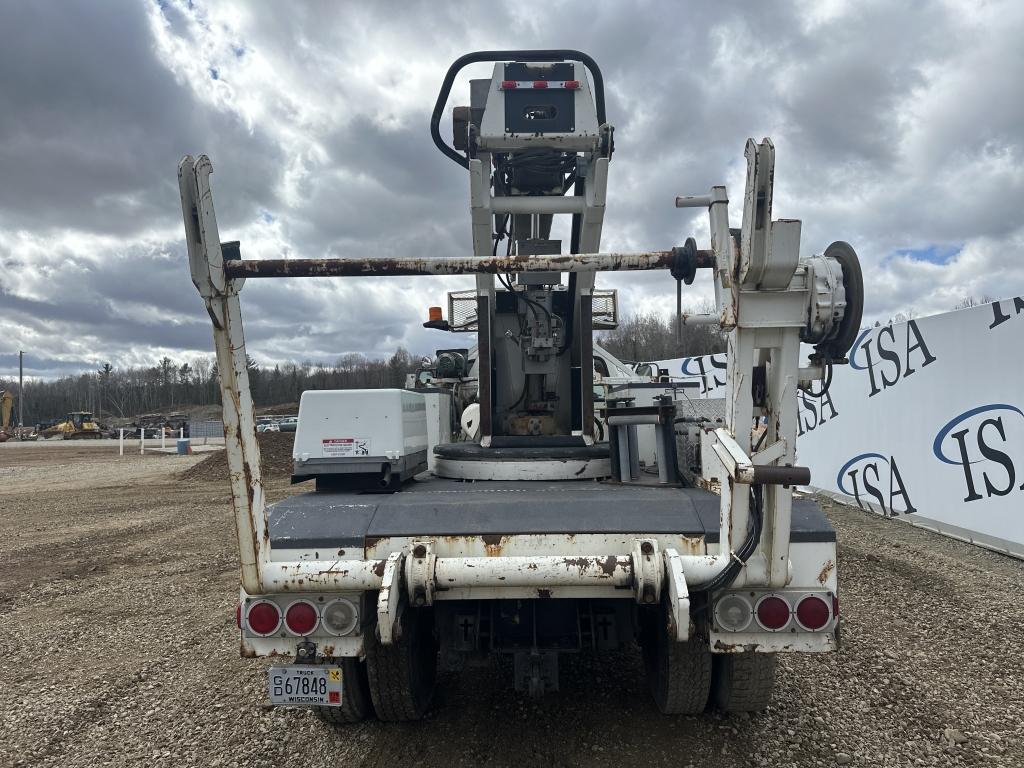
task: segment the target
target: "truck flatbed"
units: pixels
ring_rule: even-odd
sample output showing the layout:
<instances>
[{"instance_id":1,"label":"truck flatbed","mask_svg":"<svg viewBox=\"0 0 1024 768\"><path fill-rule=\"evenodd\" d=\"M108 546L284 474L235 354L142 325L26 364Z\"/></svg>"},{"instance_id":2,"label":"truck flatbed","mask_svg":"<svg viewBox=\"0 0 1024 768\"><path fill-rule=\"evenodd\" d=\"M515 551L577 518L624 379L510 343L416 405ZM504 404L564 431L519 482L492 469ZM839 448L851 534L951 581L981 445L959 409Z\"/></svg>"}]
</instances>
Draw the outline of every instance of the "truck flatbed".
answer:
<instances>
[{"instance_id":1,"label":"truck flatbed","mask_svg":"<svg viewBox=\"0 0 1024 768\"><path fill-rule=\"evenodd\" d=\"M706 545L719 542L719 496L701 489L573 481L467 481L432 478L412 483L401 491L387 494L345 491L311 492L290 497L267 507L270 546L275 549L306 549L372 546L377 539L389 537L504 536L531 534L565 534L670 533L703 538ZM835 542L835 530L812 498L793 499L791 542Z\"/></svg>"}]
</instances>

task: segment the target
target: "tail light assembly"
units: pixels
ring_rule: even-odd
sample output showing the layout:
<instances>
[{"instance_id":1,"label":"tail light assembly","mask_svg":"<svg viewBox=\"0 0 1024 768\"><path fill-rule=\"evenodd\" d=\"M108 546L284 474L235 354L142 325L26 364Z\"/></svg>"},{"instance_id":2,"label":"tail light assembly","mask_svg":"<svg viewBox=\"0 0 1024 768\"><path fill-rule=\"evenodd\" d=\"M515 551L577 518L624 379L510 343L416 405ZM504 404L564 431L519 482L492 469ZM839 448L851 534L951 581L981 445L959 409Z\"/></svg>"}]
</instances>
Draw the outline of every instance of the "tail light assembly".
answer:
<instances>
[{"instance_id":1,"label":"tail light assembly","mask_svg":"<svg viewBox=\"0 0 1024 768\"><path fill-rule=\"evenodd\" d=\"M358 602L346 597L330 595L288 596L274 596L262 597L245 596L236 609L236 622L246 635L261 637L306 637L312 635L331 635L339 637L356 633L360 624Z\"/></svg>"},{"instance_id":2,"label":"tail light assembly","mask_svg":"<svg viewBox=\"0 0 1024 768\"><path fill-rule=\"evenodd\" d=\"M727 592L719 596L715 602L713 611L715 628L719 631L730 632L820 632L832 630L838 615L838 600L832 592L785 591L747 591Z\"/></svg>"}]
</instances>

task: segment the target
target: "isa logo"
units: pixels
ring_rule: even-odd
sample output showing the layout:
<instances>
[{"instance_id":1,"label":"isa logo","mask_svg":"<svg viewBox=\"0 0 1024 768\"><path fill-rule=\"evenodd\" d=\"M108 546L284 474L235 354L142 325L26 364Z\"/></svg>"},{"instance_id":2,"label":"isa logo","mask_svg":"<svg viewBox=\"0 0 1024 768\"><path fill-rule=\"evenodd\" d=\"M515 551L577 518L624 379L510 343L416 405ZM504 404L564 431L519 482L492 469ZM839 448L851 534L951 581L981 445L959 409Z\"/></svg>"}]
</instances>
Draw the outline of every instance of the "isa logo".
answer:
<instances>
[{"instance_id":1,"label":"isa logo","mask_svg":"<svg viewBox=\"0 0 1024 768\"><path fill-rule=\"evenodd\" d=\"M859 507L866 509L865 502L870 504L872 499L881 509L883 514L888 517L904 513L911 514L917 511L911 500L909 492L894 457L870 452L854 456L840 469L836 479L836 485L842 493L854 497ZM903 509L896 509L898 498L903 500L898 505Z\"/></svg>"},{"instance_id":2,"label":"isa logo","mask_svg":"<svg viewBox=\"0 0 1024 768\"><path fill-rule=\"evenodd\" d=\"M863 331L854 343L849 356L850 367L855 370L867 370L870 388L869 397L874 397L884 390L897 386L904 379L935 362L937 357L930 351L922 331L913 319L904 324L881 327L875 335L871 336L873 328Z\"/></svg>"},{"instance_id":3,"label":"isa logo","mask_svg":"<svg viewBox=\"0 0 1024 768\"><path fill-rule=\"evenodd\" d=\"M1024 491L1024 485L1016 486L1024 468L1024 412L1014 405L995 403L976 407L959 414L944 425L936 434L933 444L933 453L939 461L959 468L963 476L964 502L972 502L985 498L1005 496L1016 490Z\"/></svg>"},{"instance_id":4,"label":"isa logo","mask_svg":"<svg viewBox=\"0 0 1024 768\"><path fill-rule=\"evenodd\" d=\"M684 358L681 365L681 372L684 377L700 377L702 382L701 395L707 395L725 386L726 382L727 354L721 353L714 355Z\"/></svg>"}]
</instances>

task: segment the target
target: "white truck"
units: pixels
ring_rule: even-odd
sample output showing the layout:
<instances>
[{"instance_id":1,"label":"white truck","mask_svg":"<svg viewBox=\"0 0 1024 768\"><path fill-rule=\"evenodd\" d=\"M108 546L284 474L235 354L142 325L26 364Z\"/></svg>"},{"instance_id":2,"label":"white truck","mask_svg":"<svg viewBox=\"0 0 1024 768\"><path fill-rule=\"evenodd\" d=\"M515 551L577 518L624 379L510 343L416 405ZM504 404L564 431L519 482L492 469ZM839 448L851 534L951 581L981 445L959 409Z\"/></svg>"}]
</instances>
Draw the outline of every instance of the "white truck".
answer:
<instances>
[{"instance_id":1,"label":"white truck","mask_svg":"<svg viewBox=\"0 0 1024 768\"><path fill-rule=\"evenodd\" d=\"M655 702L663 713L697 713L712 704L727 711L761 710L772 695L776 653L833 651L839 632L835 531L811 499L793 499L793 487L809 481L809 471L796 465L796 394L844 360L858 328L863 297L858 259L848 244L832 243L822 255L800 256L800 221L771 219L774 149L768 140L747 143L748 169L740 227L732 229L725 187L676 198L675 205L708 210L711 248L700 250L693 239L665 251L608 254L599 250L614 132L606 118L602 74L590 56L571 50L483 51L460 57L446 73L432 116L433 141L469 176L472 254L443 257L245 260L237 242L220 242L213 205L208 157L183 158L179 179L192 278L212 319L223 397L226 446L240 555L239 619L242 656L275 658L267 686L272 704L315 707L331 723L422 718L430 705L438 666L455 667L487 653L511 656L515 687L537 694L557 688L560 655L640 645ZM295 481L314 481L315 489L267 506L264 499L238 294L247 278L474 274L470 321L431 315L430 327L475 334L471 361L465 349L444 350L420 391L306 392L302 400L294 448ZM596 410L593 335L597 272L654 269L688 285L702 269L714 280L718 312L686 320L719 325L728 336L727 397L705 408L671 392L645 393L641 382L602 376ZM454 79L463 66L493 62L492 76L470 81L469 105L453 111L453 147L441 138L440 124ZM656 472L639 471L639 426L653 427ZM551 237L553 216L571 216L569 248ZM809 366L799 366L800 341L816 345Z\"/></svg>"}]
</instances>

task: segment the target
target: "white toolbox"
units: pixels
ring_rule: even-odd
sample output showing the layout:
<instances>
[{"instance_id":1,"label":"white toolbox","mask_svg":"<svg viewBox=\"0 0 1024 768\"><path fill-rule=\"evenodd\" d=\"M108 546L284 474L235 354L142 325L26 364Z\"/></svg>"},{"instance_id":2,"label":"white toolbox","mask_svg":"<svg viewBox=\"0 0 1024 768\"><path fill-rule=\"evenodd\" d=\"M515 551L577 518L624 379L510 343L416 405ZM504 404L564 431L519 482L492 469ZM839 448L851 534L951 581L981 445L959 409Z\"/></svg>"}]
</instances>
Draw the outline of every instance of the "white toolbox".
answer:
<instances>
[{"instance_id":1,"label":"white toolbox","mask_svg":"<svg viewBox=\"0 0 1024 768\"><path fill-rule=\"evenodd\" d=\"M402 389L376 389L372 390L310 390L302 393L293 452L295 477L356 474L393 476L405 480L426 469L428 445L427 412L426 398L421 394Z\"/></svg>"}]
</instances>

